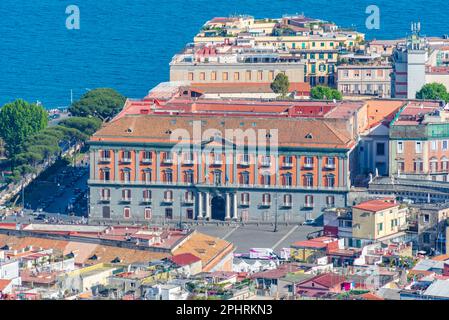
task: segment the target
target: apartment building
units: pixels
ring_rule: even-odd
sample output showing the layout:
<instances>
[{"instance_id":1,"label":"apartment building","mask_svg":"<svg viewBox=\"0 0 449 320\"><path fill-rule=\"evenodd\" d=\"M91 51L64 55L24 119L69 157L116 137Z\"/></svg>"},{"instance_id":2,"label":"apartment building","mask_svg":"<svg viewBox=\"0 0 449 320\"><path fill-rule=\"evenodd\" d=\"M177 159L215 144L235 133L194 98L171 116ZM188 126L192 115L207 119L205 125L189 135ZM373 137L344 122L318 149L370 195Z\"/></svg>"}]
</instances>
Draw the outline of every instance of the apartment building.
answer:
<instances>
[{"instance_id":1,"label":"apartment building","mask_svg":"<svg viewBox=\"0 0 449 320\"><path fill-rule=\"evenodd\" d=\"M407 225L407 216L408 210L406 206L402 206L393 199L395 198L381 198L383 199L368 200L352 207L352 246L361 247L372 242L390 240L404 236Z\"/></svg>"},{"instance_id":2,"label":"apartment building","mask_svg":"<svg viewBox=\"0 0 449 320\"><path fill-rule=\"evenodd\" d=\"M319 119L233 116L231 112L224 117L204 116L178 116L147 114L126 114L121 115L93 135L90 141L90 221L152 222L167 222L175 220L227 220L268 222L275 221L302 221L319 216L323 207L346 206L346 198L350 185L350 157L355 145L351 132L324 119ZM242 134L247 138L253 133L258 137L257 145L239 139L239 134L230 137L225 133L229 130ZM201 134L196 133L194 128L200 128ZM260 142L264 148L258 148Z\"/></svg>"},{"instance_id":3,"label":"apartment building","mask_svg":"<svg viewBox=\"0 0 449 320\"><path fill-rule=\"evenodd\" d=\"M226 83L230 84L239 83L250 83L270 84L279 73L283 73L288 76L290 83L303 83L305 78L304 75L305 65L300 58L289 58L283 57L273 49L254 49L235 46L226 43L219 45L212 45L196 46L192 48L187 47L182 53L174 56L170 64L170 81L189 81L195 83Z\"/></svg>"},{"instance_id":4,"label":"apartment building","mask_svg":"<svg viewBox=\"0 0 449 320\"><path fill-rule=\"evenodd\" d=\"M387 64L361 64L359 65L341 65L337 67L337 89L342 92L344 96L376 96L382 98L387 98L391 97L391 80L392 66Z\"/></svg>"},{"instance_id":5,"label":"apartment building","mask_svg":"<svg viewBox=\"0 0 449 320\"><path fill-rule=\"evenodd\" d=\"M420 102L417 101L409 103L404 107L400 111L390 125L390 174L401 178L418 179L423 179L437 181L447 181L449 172L449 127L447 121L449 117L449 112L441 107L438 102Z\"/></svg>"}]
</instances>

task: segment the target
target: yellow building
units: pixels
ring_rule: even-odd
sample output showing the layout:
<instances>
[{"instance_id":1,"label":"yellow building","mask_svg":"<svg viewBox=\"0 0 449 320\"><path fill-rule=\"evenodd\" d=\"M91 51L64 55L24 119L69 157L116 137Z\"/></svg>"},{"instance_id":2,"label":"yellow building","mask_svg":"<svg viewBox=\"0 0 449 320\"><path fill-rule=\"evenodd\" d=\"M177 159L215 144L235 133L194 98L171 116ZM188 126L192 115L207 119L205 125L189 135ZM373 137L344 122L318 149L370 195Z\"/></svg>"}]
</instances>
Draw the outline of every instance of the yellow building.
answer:
<instances>
[{"instance_id":1,"label":"yellow building","mask_svg":"<svg viewBox=\"0 0 449 320\"><path fill-rule=\"evenodd\" d=\"M381 241L394 238L401 235L405 229L407 224L406 218L407 216L408 208L402 206L393 199L389 198L371 200L358 204L352 208L352 231L354 240L361 244L362 242Z\"/></svg>"}]
</instances>

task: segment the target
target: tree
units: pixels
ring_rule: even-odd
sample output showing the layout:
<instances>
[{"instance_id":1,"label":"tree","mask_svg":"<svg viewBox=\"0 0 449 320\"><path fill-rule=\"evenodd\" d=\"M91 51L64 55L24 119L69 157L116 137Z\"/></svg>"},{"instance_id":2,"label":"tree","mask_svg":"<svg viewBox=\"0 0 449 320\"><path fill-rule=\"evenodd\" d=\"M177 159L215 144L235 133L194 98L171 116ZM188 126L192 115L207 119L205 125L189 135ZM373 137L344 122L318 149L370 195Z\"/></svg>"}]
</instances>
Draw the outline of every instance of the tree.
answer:
<instances>
[{"instance_id":1,"label":"tree","mask_svg":"<svg viewBox=\"0 0 449 320\"><path fill-rule=\"evenodd\" d=\"M90 91L83 95L79 100L75 102L69 107L69 111L73 116L80 117L95 117L101 119L102 121L106 121L114 117L122 108L126 99L124 96L112 89L108 88L98 88Z\"/></svg>"},{"instance_id":2,"label":"tree","mask_svg":"<svg viewBox=\"0 0 449 320\"><path fill-rule=\"evenodd\" d=\"M85 134L90 136L94 133L99 129L100 129L102 123L100 119L94 118L72 117L70 118L60 121L60 125L65 127L70 128L76 129Z\"/></svg>"},{"instance_id":3,"label":"tree","mask_svg":"<svg viewBox=\"0 0 449 320\"><path fill-rule=\"evenodd\" d=\"M317 100L342 100L342 94L340 91L324 86L317 86L311 89L311 98Z\"/></svg>"},{"instance_id":4,"label":"tree","mask_svg":"<svg viewBox=\"0 0 449 320\"><path fill-rule=\"evenodd\" d=\"M24 144L27 138L45 128L48 122L48 116L46 111L42 106L35 104L31 104L23 100L19 99L2 107L0 111L0 135L3 139L6 145L6 150L10 159L23 150Z\"/></svg>"},{"instance_id":5,"label":"tree","mask_svg":"<svg viewBox=\"0 0 449 320\"><path fill-rule=\"evenodd\" d=\"M281 94L281 97L285 97L289 91L290 83L288 78L289 77L282 73L278 73L270 86L273 92L280 94Z\"/></svg>"},{"instance_id":6,"label":"tree","mask_svg":"<svg viewBox=\"0 0 449 320\"><path fill-rule=\"evenodd\" d=\"M442 100L446 101L444 102L449 102L449 93L448 93L446 88L443 84L437 83L432 83L428 84L425 84L421 89L421 90L416 93L416 98L419 99Z\"/></svg>"}]
</instances>

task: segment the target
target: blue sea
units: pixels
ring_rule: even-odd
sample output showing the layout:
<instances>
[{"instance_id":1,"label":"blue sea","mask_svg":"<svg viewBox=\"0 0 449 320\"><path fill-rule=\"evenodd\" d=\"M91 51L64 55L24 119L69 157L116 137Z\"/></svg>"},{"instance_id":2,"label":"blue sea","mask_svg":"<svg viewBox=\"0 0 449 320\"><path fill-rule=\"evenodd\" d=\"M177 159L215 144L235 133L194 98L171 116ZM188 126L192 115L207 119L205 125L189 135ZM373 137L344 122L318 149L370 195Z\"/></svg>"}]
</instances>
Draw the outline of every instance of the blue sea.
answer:
<instances>
[{"instance_id":1,"label":"blue sea","mask_svg":"<svg viewBox=\"0 0 449 320\"><path fill-rule=\"evenodd\" d=\"M359 0L347 1L325 0L102 0L0 0L0 105L20 97L30 101L40 101L48 108L69 105L71 89L75 99L90 89L98 87L112 87L128 97L139 98L145 95L150 88L169 78L169 63L172 56L181 50L185 43L189 42L205 21L215 16L227 16L231 14L248 14L258 17L279 17L285 14L303 13L309 16L333 21L342 26L354 26L360 31L366 33L369 39L383 39L404 37L409 30L411 21L421 21L422 31L426 35L439 36L449 33L449 2L445 0L430 1L426 0ZM373 4L380 8L380 30L366 30L366 7ZM80 10L80 30L70 30L66 29L66 8L70 5L77 5Z\"/></svg>"}]
</instances>

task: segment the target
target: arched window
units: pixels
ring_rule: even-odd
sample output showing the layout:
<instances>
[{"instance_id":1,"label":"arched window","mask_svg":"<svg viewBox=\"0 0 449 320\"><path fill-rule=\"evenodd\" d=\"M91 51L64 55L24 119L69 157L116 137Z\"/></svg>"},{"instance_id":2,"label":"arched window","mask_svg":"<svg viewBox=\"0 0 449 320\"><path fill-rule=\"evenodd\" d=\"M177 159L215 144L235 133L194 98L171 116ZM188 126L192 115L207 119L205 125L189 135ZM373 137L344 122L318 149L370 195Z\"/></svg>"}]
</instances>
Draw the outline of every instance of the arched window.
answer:
<instances>
[{"instance_id":1,"label":"arched window","mask_svg":"<svg viewBox=\"0 0 449 320\"><path fill-rule=\"evenodd\" d=\"M171 190L168 190L164 191L164 201L167 202L172 202L173 200L173 192Z\"/></svg>"},{"instance_id":2,"label":"arched window","mask_svg":"<svg viewBox=\"0 0 449 320\"><path fill-rule=\"evenodd\" d=\"M131 169L129 168L123 168L121 171L121 180L124 182L129 182L131 179Z\"/></svg>"},{"instance_id":3,"label":"arched window","mask_svg":"<svg viewBox=\"0 0 449 320\"><path fill-rule=\"evenodd\" d=\"M152 170L150 169L146 169L142 170L142 181L146 183L150 183L152 180Z\"/></svg>"},{"instance_id":4,"label":"arched window","mask_svg":"<svg viewBox=\"0 0 449 320\"><path fill-rule=\"evenodd\" d=\"M213 174L214 184L218 185L222 183L222 174L221 170L217 170L213 171Z\"/></svg>"},{"instance_id":5,"label":"arched window","mask_svg":"<svg viewBox=\"0 0 449 320\"><path fill-rule=\"evenodd\" d=\"M414 172L417 173L422 173L423 171L423 162L420 158L414 160Z\"/></svg>"},{"instance_id":6,"label":"arched window","mask_svg":"<svg viewBox=\"0 0 449 320\"><path fill-rule=\"evenodd\" d=\"M109 181L111 180L110 173L110 169L108 168L103 168L101 169L100 170L100 180L105 181Z\"/></svg>"},{"instance_id":7,"label":"arched window","mask_svg":"<svg viewBox=\"0 0 449 320\"><path fill-rule=\"evenodd\" d=\"M305 174L303 177L303 185L306 187L313 187L313 174Z\"/></svg>"},{"instance_id":8,"label":"arched window","mask_svg":"<svg viewBox=\"0 0 449 320\"><path fill-rule=\"evenodd\" d=\"M292 186L292 175L289 171L288 173L283 174L283 185L286 186Z\"/></svg>"},{"instance_id":9,"label":"arched window","mask_svg":"<svg viewBox=\"0 0 449 320\"><path fill-rule=\"evenodd\" d=\"M187 183L194 183L194 174L193 170L187 170L185 171L184 172L184 182Z\"/></svg>"},{"instance_id":10,"label":"arched window","mask_svg":"<svg viewBox=\"0 0 449 320\"><path fill-rule=\"evenodd\" d=\"M172 183L173 181L173 173L171 169L166 169L168 170L164 170L163 174L164 178L164 182L168 183Z\"/></svg>"},{"instance_id":11,"label":"arched window","mask_svg":"<svg viewBox=\"0 0 449 320\"><path fill-rule=\"evenodd\" d=\"M261 184L267 186L271 185L271 176L269 172L264 172L263 174L262 172L261 180Z\"/></svg>"},{"instance_id":12,"label":"arched window","mask_svg":"<svg viewBox=\"0 0 449 320\"><path fill-rule=\"evenodd\" d=\"M447 159L444 155L441 159L441 171L446 172L449 170L449 162L448 157Z\"/></svg>"},{"instance_id":13,"label":"arched window","mask_svg":"<svg viewBox=\"0 0 449 320\"><path fill-rule=\"evenodd\" d=\"M329 174L327 175L326 176L326 187L334 187L335 183L335 176L333 174Z\"/></svg>"},{"instance_id":14,"label":"arched window","mask_svg":"<svg viewBox=\"0 0 449 320\"><path fill-rule=\"evenodd\" d=\"M249 172L247 171L245 171L240 173L240 184L247 185L249 184Z\"/></svg>"},{"instance_id":15,"label":"arched window","mask_svg":"<svg viewBox=\"0 0 449 320\"><path fill-rule=\"evenodd\" d=\"M434 173L438 171L438 161L436 157L432 157L430 160L430 172Z\"/></svg>"}]
</instances>

